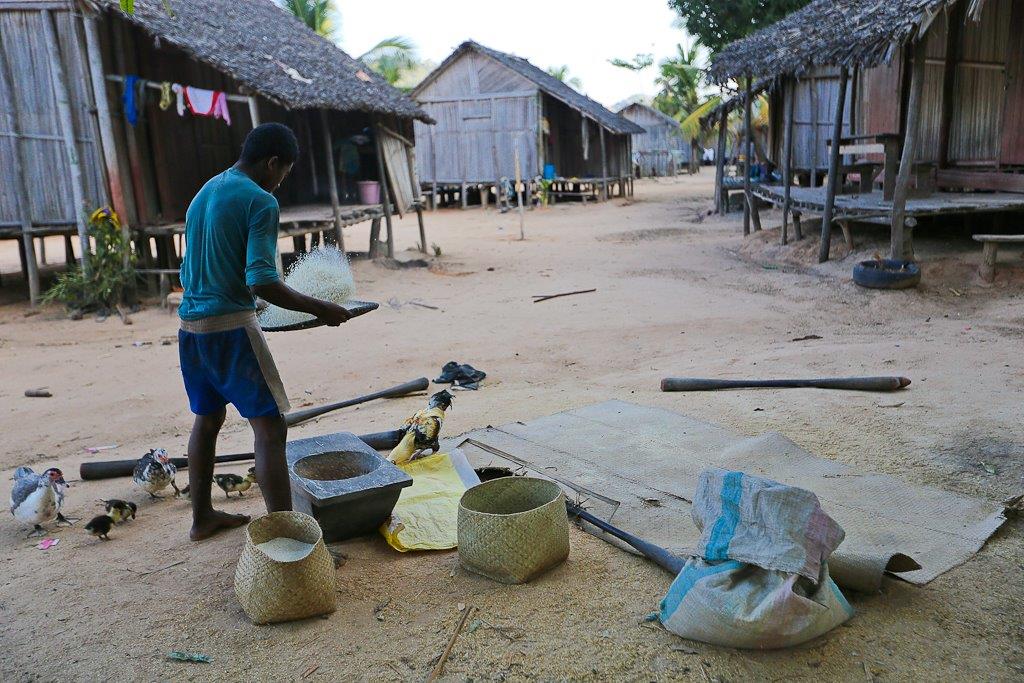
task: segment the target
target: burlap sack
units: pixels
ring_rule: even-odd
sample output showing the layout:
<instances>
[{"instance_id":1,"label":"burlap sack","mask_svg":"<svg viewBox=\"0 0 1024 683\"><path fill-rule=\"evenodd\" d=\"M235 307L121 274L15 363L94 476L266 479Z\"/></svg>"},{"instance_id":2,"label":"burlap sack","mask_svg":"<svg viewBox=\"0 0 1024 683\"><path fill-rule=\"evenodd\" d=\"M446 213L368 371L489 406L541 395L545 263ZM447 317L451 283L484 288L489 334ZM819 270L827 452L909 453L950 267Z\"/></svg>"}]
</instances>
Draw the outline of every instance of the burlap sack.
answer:
<instances>
[{"instance_id":1,"label":"burlap sack","mask_svg":"<svg viewBox=\"0 0 1024 683\"><path fill-rule=\"evenodd\" d=\"M295 620L330 613L336 609L335 566L324 544L320 527L314 518L300 512L272 512L253 520L246 529L246 543L236 569L234 584L236 595L244 611L255 624L262 624ZM279 537L286 537L313 544L312 550L303 557L290 561L279 561L264 553L257 545Z\"/></svg>"},{"instance_id":2,"label":"burlap sack","mask_svg":"<svg viewBox=\"0 0 1024 683\"><path fill-rule=\"evenodd\" d=\"M564 496L558 484L548 480L526 477L505 477L482 483L468 490L460 500L458 515L458 543L460 563L466 569L503 583L525 583L565 560L569 553L569 530Z\"/></svg>"}]
</instances>

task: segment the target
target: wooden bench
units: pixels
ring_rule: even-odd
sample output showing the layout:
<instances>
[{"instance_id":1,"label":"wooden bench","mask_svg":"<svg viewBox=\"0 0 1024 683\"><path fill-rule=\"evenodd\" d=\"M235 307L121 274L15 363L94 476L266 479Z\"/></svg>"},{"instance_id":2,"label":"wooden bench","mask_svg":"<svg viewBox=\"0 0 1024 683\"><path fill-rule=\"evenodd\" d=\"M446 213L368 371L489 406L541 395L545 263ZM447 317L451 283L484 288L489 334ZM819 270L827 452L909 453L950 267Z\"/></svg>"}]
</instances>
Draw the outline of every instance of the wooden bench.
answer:
<instances>
[{"instance_id":1,"label":"wooden bench","mask_svg":"<svg viewBox=\"0 0 1024 683\"><path fill-rule=\"evenodd\" d=\"M994 281L998 246L1001 243L1024 243L1024 235L973 234L973 240L983 243L983 258L982 263L979 269L979 273L983 281L990 283Z\"/></svg>"}]
</instances>

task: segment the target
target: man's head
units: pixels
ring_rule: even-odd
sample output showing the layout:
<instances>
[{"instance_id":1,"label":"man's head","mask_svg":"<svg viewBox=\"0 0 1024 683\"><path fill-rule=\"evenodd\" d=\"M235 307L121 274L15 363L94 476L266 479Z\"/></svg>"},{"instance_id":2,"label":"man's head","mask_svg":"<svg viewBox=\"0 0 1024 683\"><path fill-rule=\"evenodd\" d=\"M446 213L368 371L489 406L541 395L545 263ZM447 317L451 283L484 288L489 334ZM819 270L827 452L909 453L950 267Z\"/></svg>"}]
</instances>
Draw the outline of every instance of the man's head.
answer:
<instances>
[{"instance_id":1,"label":"man's head","mask_svg":"<svg viewBox=\"0 0 1024 683\"><path fill-rule=\"evenodd\" d=\"M298 142L294 133L289 127L279 123L267 123L256 127L246 136L238 164L264 189L270 192L276 190L291 169L299 154Z\"/></svg>"}]
</instances>

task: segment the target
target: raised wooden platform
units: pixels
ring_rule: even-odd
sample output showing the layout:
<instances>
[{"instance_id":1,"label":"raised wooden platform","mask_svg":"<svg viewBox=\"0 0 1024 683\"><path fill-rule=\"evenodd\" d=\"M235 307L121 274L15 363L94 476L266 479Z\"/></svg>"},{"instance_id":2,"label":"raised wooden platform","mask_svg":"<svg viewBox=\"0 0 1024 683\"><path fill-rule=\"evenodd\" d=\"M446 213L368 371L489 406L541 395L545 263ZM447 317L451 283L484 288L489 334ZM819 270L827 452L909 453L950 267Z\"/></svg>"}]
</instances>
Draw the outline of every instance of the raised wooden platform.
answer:
<instances>
[{"instance_id":1,"label":"raised wooden platform","mask_svg":"<svg viewBox=\"0 0 1024 683\"><path fill-rule=\"evenodd\" d=\"M969 192L965 193L939 192L928 197L907 199L905 215L914 217L987 212L1024 211L1024 194ZM861 216L866 217L887 217L891 215L892 202L884 199L880 190L869 193L836 195L835 201L837 218ZM791 192L791 203L794 210L821 214L824 210L826 187L792 187ZM785 188L780 185L754 185L753 193L760 198L781 206Z\"/></svg>"},{"instance_id":2,"label":"raised wooden platform","mask_svg":"<svg viewBox=\"0 0 1024 683\"><path fill-rule=\"evenodd\" d=\"M309 204L282 208L280 218L280 237L300 236L315 232L320 232L334 229L333 213L330 204ZM341 207L341 223L345 227L384 216L382 204L372 205L346 205ZM143 234L154 237L184 234L185 226L184 221L162 225L144 226L140 229Z\"/></svg>"}]
</instances>

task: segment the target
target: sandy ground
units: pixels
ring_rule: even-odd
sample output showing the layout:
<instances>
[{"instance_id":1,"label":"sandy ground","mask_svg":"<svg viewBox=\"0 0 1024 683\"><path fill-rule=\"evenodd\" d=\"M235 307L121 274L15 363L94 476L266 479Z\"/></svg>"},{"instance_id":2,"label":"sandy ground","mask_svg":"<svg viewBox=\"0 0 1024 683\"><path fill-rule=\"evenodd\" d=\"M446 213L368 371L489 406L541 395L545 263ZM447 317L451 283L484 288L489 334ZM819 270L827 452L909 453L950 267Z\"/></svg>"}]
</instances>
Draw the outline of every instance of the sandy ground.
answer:
<instances>
[{"instance_id":1,"label":"sandy ground","mask_svg":"<svg viewBox=\"0 0 1024 683\"><path fill-rule=\"evenodd\" d=\"M527 241L519 241L515 215L453 210L428 214L428 238L443 250L430 269L391 270L363 261L355 264L360 296L382 302L419 300L441 310L392 305L342 327L270 337L294 407L336 400L436 372L448 359L472 363L490 373L481 391L460 393L445 425L447 434L534 417L614 397L678 410L751 434L776 429L822 457L997 502L1024 488L1024 428L1021 423L1024 262L1009 252L994 287L982 287L973 273L981 250L957 231L918 239L926 280L917 291L886 293L857 289L848 278L855 255L813 268L814 238L781 249L774 229L743 241L736 216L700 218L710 199L711 172L695 178L637 184L636 201L555 207L527 214ZM458 639L446 669L446 678L514 680L1019 680L1024 674L1024 531L1012 520L969 562L922 588L888 580L881 594L851 598L858 615L845 626L794 652L741 652L683 641L644 621L671 582L661 570L574 529L571 557L563 566L526 586L501 586L461 571L454 553L398 555L376 537L341 545L347 560L337 573L339 609L329 618L269 627L251 626L232 595L233 569L244 539L241 530L198 545L187 541L188 503L169 499L152 503L126 479L74 484L66 512L86 519L100 512L98 498L123 497L140 502L139 517L98 542L77 528L55 532L58 547L38 551L11 517L0 518L0 679L5 680L300 680L423 679L458 621L460 604L478 607L479 627ZM0 306L0 434L0 471L5 481L17 465L60 466L72 477L83 459L134 458L155 446L183 455L190 422L178 371L173 316L150 306L125 327L117 319L70 321L54 308L27 318L24 304ZM659 394L658 382L664 375L742 376L747 375L908 374L915 382L896 402L889 396L801 390L686 394ZM348 409L294 429L293 438L343 430L362 432L390 429L425 403L421 395ZM220 452L250 450L248 426L235 415L226 424ZM530 295L593 287L598 292L534 305ZM165 658L172 649L206 653L212 664L181 664ZM260 514L260 496L221 502L229 510ZM403 251L416 242L415 224L405 220L396 229ZM53 399L24 398L25 388L49 386ZM866 255L885 237L857 234ZM0 260L7 271L16 259L5 242ZM119 447L94 457L82 448L109 444ZM348 238L364 243L365 228Z\"/></svg>"}]
</instances>

